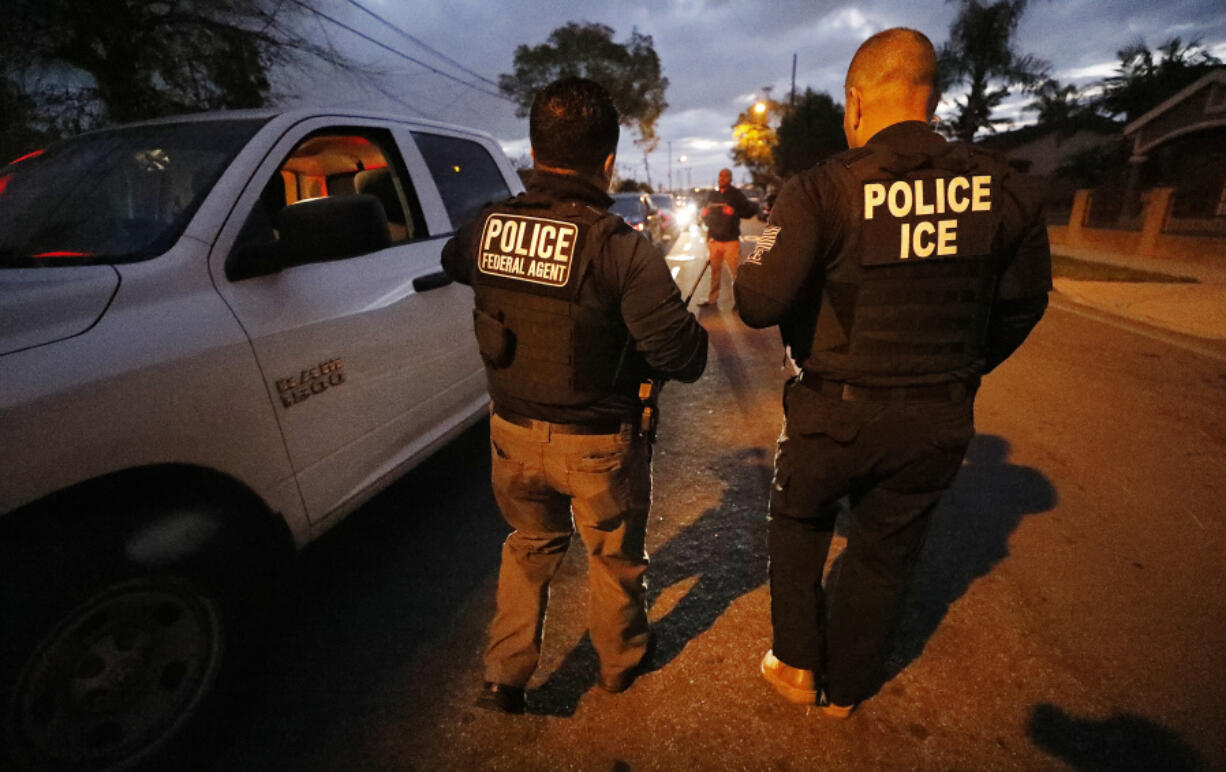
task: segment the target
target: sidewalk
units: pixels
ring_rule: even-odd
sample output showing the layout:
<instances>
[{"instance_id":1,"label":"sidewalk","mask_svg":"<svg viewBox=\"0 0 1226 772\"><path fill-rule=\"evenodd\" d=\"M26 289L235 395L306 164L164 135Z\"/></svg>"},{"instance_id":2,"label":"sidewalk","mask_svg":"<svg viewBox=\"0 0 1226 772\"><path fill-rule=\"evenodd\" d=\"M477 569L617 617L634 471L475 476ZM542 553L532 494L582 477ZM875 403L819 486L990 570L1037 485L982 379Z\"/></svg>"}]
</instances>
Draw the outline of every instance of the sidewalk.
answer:
<instances>
[{"instance_id":1,"label":"sidewalk","mask_svg":"<svg viewBox=\"0 0 1226 772\"><path fill-rule=\"evenodd\" d=\"M1074 302L1174 332L1217 341L1226 340L1226 255L1206 255L1194 260L1159 259L1109 253L1062 245L1053 245L1052 253L1080 260L1104 263L1175 276L1195 278L1197 283L1127 282L1089 281L1055 278L1053 283L1059 294Z\"/></svg>"}]
</instances>

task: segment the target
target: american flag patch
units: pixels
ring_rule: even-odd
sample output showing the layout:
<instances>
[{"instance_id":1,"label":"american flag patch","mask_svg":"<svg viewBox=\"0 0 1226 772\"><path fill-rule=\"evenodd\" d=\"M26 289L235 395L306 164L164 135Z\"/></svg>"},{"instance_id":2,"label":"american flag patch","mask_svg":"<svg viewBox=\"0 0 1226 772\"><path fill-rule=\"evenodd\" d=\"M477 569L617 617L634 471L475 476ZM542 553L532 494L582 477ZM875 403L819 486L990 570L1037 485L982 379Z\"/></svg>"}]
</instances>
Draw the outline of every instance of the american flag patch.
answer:
<instances>
[{"instance_id":1,"label":"american flag patch","mask_svg":"<svg viewBox=\"0 0 1226 772\"><path fill-rule=\"evenodd\" d=\"M772 249L775 243L777 236L780 231L780 227L776 226L767 226L759 238L755 247L751 254L747 257L746 262L760 265L764 255Z\"/></svg>"}]
</instances>

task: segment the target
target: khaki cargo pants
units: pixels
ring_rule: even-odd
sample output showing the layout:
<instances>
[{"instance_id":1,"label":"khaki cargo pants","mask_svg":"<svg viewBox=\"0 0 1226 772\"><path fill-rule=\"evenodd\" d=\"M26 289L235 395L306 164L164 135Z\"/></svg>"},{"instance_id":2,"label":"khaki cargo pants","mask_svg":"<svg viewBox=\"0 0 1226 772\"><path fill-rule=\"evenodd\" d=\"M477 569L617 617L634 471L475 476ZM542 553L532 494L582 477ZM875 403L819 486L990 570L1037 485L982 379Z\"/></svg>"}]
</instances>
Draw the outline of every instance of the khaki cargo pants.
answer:
<instances>
[{"instance_id":1,"label":"khaki cargo pants","mask_svg":"<svg viewBox=\"0 0 1226 772\"><path fill-rule=\"evenodd\" d=\"M727 242L708 240L707 245L710 264L710 282L707 302L711 304L717 303L719 298L723 270L722 266L726 265L735 283L740 259L740 240Z\"/></svg>"},{"instance_id":2,"label":"khaki cargo pants","mask_svg":"<svg viewBox=\"0 0 1226 772\"><path fill-rule=\"evenodd\" d=\"M503 545L495 614L484 659L486 681L516 686L526 685L538 664L551 579L560 565L577 527L589 554L589 634L601 663L601 678L610 679L637 665L645 653L648 630L645 578L648 560L645 548L645 532L651 500L651 446L636 435L628 423L619 434L593 435L559 433L549 422L533 421L530 428L511 423L495 413L490 419L493 490L503 517L514 530Z\"/></svg>"}]
</instances>

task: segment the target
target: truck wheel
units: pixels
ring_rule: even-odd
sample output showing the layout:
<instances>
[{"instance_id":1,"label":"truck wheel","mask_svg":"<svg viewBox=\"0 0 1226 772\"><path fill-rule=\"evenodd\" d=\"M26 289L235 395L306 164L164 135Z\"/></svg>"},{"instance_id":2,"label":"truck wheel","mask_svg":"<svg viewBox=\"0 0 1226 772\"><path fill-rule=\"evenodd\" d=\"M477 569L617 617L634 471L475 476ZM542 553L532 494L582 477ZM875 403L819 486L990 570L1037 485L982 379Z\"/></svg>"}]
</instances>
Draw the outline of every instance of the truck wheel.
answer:
<instances>
[{"instance_id":1,"label":"truck wheel","mask_svg":"<svg viewBox=\"0 0 1226 772\"><path fill-rule=\"evenodd\" d=\"M5 658L0 694L4 695L6 756L20 768L43 770L99 770L180 768L217 715L218 704L233 682L232 673L238 665L243 609L194 571L142 573L122 569L91 577L90 588L62 594L59 602L18 603L10 631L3 633Z\"/></svg>"}]
</instances>

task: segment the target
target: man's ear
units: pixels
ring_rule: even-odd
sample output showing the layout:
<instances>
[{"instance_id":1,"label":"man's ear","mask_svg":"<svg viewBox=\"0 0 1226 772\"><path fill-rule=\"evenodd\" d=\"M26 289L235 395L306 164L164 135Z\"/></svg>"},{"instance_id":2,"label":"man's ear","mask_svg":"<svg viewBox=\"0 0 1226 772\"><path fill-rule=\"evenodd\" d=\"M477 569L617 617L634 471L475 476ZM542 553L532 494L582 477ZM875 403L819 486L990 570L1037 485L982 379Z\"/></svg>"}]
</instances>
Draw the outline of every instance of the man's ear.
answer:
<instances>
[{"instance_id":1,"label":"man's ear","mask_svg":"<svg viewBox=\"0 0 1226 772\"><path fill-rule=\"evenodd\" d=\"M614 172L616 156L616 151L607 156L603 164L603 171L606 177L611 180Z\"/></svg>"},{"instance_id":2,"label":"man's ear","mask_svg":"<svg viewBox=\"0 0 1226 772\"><path fill-rule=\"evenodd\" d=\"M858 129L863 119L862 104L862 95L859 87L849 87L846 91L846 104L845 109L847 116L847 121L849 126L854 129Z\"/></svg>"}]
</instances>

